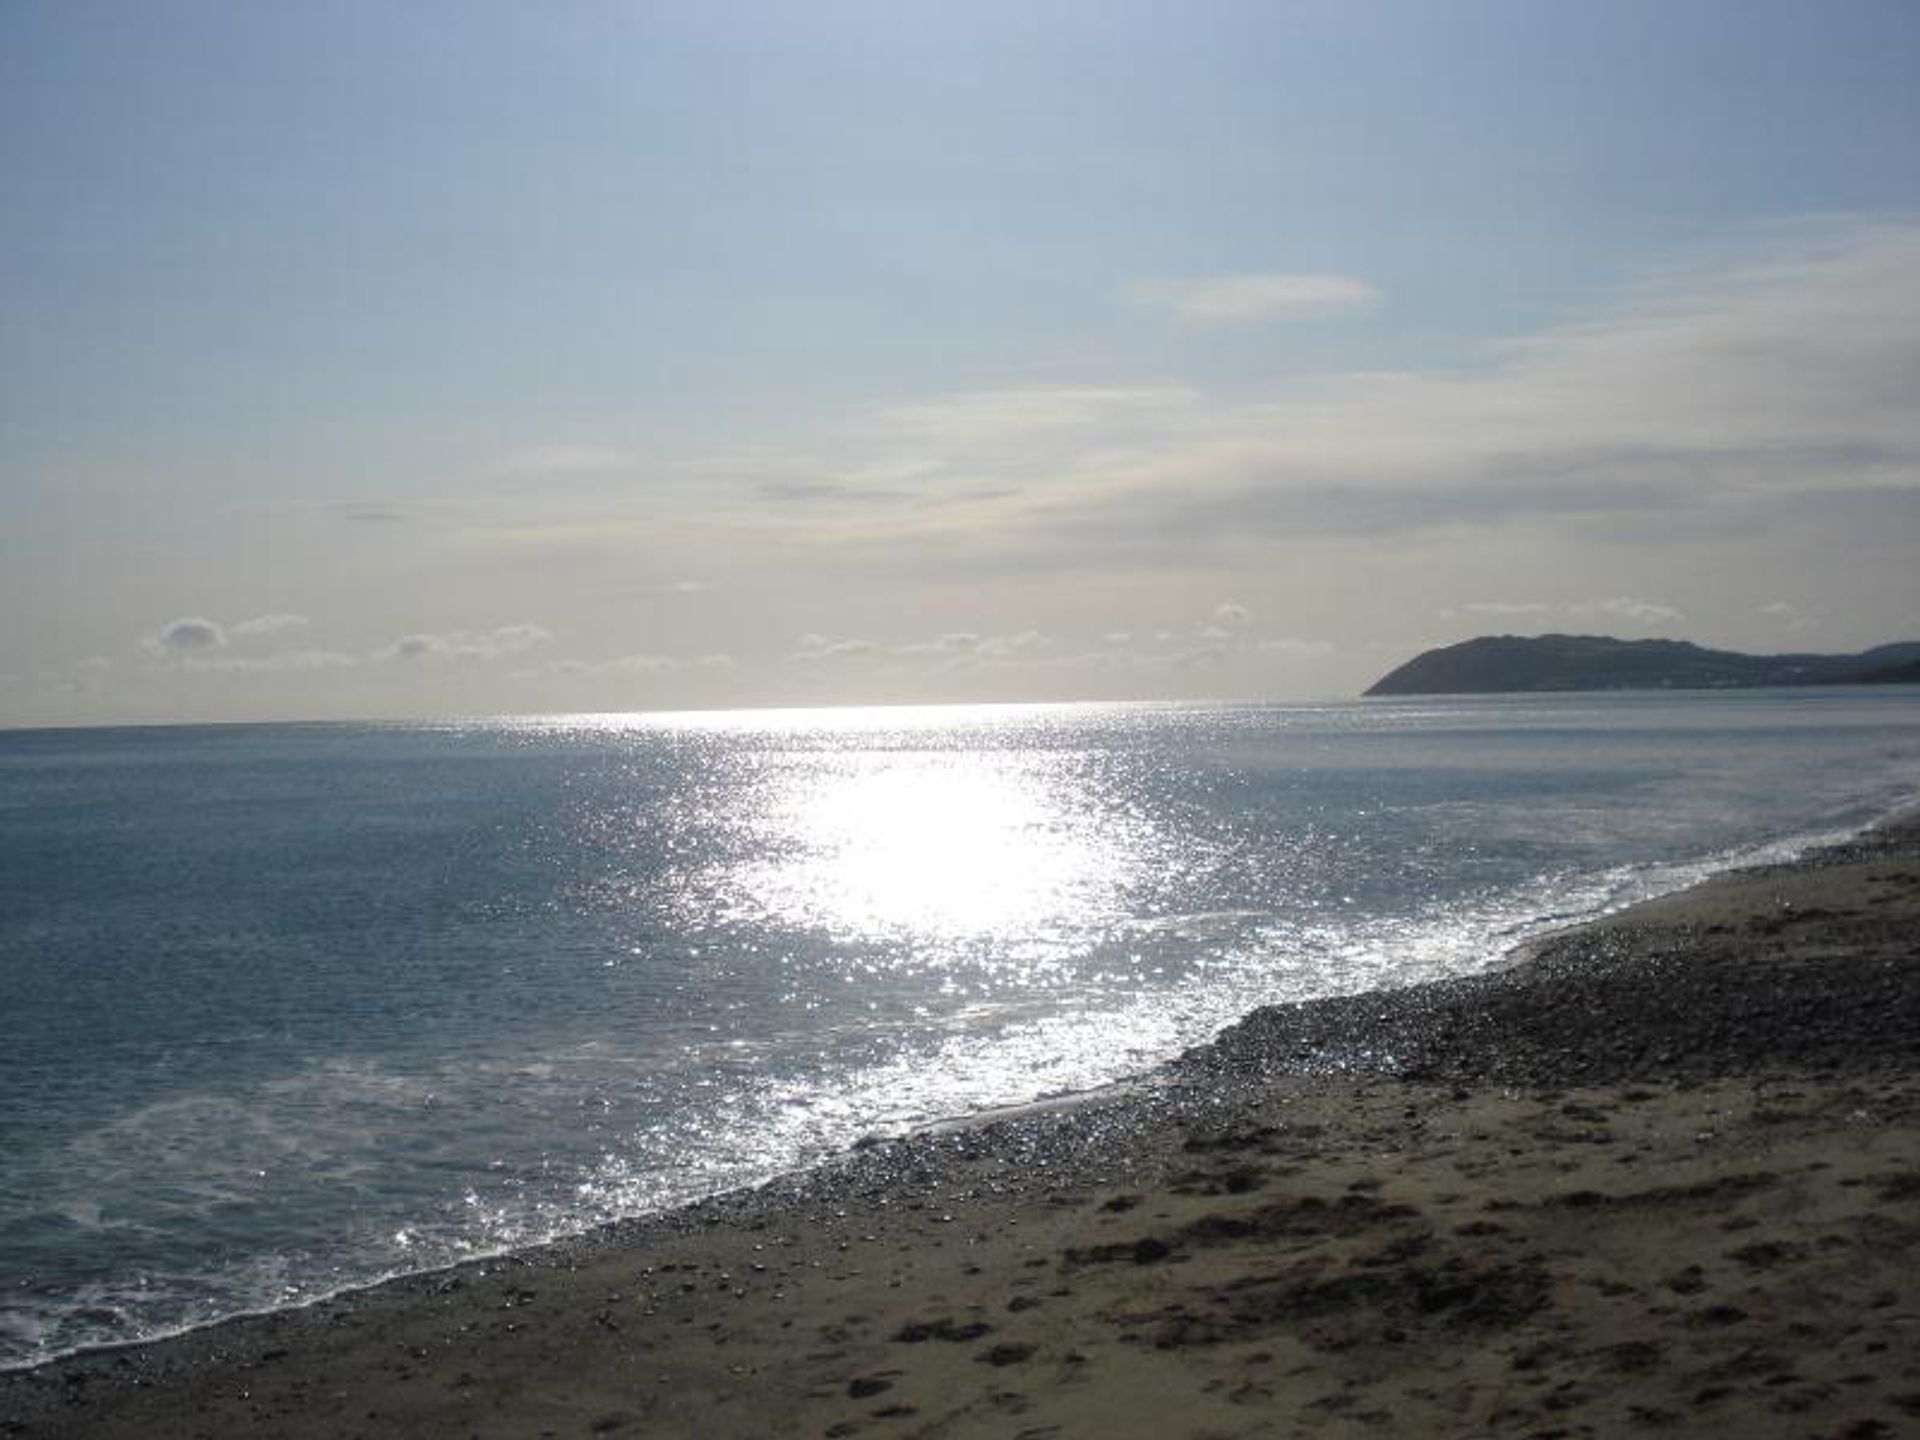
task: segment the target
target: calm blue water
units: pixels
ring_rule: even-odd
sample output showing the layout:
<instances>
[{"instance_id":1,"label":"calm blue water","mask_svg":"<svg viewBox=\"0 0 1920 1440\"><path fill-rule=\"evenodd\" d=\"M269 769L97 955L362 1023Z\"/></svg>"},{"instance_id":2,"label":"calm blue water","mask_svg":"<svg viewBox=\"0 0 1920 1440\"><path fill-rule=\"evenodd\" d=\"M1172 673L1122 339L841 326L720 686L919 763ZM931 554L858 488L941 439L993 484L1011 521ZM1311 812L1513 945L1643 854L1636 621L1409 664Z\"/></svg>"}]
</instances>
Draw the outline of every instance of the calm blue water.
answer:
<instances>
[{"instance_id":1,"label":"calm blue water","mask_svg":"<svg viewBox=\"0 0 1920 1440\"><path fill-rule=\"evenodd\" d=\"M560 1234L790 1170L867 1134L1113 1080L1169 1056L1261 1001L1395 985L1486 967L1519 938L1747 859L1855 828L1920 792L1920 693L1904 690L1382 702L1296 707L1062 707L0 733L0 1365L169 1330Z\"/></svg>"}]
</instances>

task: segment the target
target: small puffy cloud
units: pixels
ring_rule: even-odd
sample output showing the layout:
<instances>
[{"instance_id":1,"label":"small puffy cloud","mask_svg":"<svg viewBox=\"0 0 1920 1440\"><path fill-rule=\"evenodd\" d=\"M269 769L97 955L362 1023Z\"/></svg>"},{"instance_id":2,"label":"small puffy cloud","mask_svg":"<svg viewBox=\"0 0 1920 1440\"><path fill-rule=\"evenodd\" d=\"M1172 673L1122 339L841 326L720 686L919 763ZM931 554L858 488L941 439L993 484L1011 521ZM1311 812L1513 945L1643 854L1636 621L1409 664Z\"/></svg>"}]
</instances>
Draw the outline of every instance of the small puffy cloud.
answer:
<instances>
[{"instance_id":1,"label":"small puffy cloud","mask_svg":"<svg viewBox=\"0 0 1920 1440\"><path fill-rule=\"evenodd\" d=\"M183 617L169 622L158 633L142 641L142 647L151 654L196 669L304 668L288 657L271 657L267 660L236 661L224 655L232 641L274 634L308 625L307 617L284 612L273 612L228 626L202 616ZM321 652L294 652L308 656Z\"/></svg>"},{"instance_id":2,"label":"small puffy cloud","mask_svg":"<svg viewBox=\"0 0 1920 1440\"><path fill-rule=\"evenodd\" d=\"M1130 296L1138 302L1164 308L1187 321L1204 324L1243 324L1275 319L1315 318L1371 305L1381 297L1377 288L1350 276L1325 273L1260 273L1218 277L1143 281L1131 287Z\"/></svg>"},{"instance_id":3,"label":"small puffy cloud","mask_svg":"<svg viewBox=\"0 0 1920 1440\"><path fill-rule=\"evenodd\" d=\"M1251 612L1243 605L1233 602L1223 602L1214 608L1213 619L1217 625L1230 629L1242 629L1251 623L1252 617Z\"/></svg>"},{"instance_id":4,"label":"small puffy cloud","mask_svg":"<svg viewBox=\"0 0 1920 1440\"><path fill-rule=\"evenodd\" d=\"M193 616L176 619L168 623L154 636L143 642L150 651L166 656L180 656L201 655L224 648L228 642L226 632L220 624L204 617Z\"/></svg>"},{"instance_id":5,"label":"small puffy cloud","mask_svg":"<svg viewBox=\"0 0 1920 1440\"><path fill-rule=\"evenodd\" d=\"M259 636L307 626L310 622L307 616L286 612L272 612L233 625L228 632L230 636Z\"/></svg>"}]
</instances>

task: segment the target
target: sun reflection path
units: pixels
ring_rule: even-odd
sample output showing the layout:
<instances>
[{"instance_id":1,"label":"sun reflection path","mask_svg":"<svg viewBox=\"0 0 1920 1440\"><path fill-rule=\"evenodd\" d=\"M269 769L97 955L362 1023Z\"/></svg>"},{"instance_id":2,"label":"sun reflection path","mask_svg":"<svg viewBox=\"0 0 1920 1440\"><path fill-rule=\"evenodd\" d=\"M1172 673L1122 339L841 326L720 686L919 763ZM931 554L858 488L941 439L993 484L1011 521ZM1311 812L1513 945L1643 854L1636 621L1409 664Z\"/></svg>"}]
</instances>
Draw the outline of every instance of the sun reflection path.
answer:
<instances>
[{"instance_id":1,"label":"sun reflection path","mask_svg":"<svg viewBox=\"0 0 1920 1440\"><path fill-rule=\"evenodd\" d=\"M1082 788L1049 773L1043 758L992 752L899 752L817 755L811 765L788 772L766 811L770 857L751 878L756 900L791 921L850 937L918 940L930 947L926 959L955 941L992 940L1009 955L1047 945L1111 917L1125 882L1127 842L1102 817Z\"/></svg>"}]
</instances>

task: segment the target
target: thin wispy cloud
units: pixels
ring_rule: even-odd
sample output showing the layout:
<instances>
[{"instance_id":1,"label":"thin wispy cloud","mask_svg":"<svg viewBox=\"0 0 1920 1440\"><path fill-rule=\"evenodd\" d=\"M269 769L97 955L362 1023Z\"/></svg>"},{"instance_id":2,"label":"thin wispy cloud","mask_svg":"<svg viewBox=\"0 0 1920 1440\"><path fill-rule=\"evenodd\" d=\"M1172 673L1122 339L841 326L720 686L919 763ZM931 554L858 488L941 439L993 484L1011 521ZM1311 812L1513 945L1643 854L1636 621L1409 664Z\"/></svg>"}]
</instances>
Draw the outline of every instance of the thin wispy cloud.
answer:
<instances>
[{"instance_id":1,"label":"thin wispy cloud","mask_svg":"<svg viewBox=\"0 0 1920 1440\"><path fill-rule=\"evenodd\" d=\"M522 623L499 627L488 631L416 632L402 637L378 653L378 658L405 661L455 660L490 660L522 653L549 644L554 636L542 626Z\"/></svg>"},{"instance_id":2,"label":"thin wispy cloud","mask_svg":"<svg viewBox=\"0 0 1920 1440\"><path fill-rule=\"evenodd\" d=\"M966 546L1056 564L1253 538L1369 538L1427 530L1645 515L1681 536L1673 515L1710 508L1716 527L1765 502L1859 491L1896 501L1920 486L1920 304L1920 225L1870 225L1772 258L1637 289L1592 317L1497 346L1479 370L1338 377L1252 404L1176 389L1108 393L1125 418L1122 441L1104 445L1082 430L1035 465L1030 452L1001 444L1013 416L1088 417L1085 402L1063 403L1062 391L1003 392L917 406L922 461L935 468L963 457L973 482L1009 481L996 497L934 523L918 511L872 518L878 534L904 543L923 525L953 554Z\"/></svg>"},{"instance_id":3,"label":"thin wispy cloud","mask_svg":"<svg viewBox=\"0 0 1920 1440\"><path fill-rule=\"evenodd\" d=\"M181 661L180 668L187 673L280 676L305 673L351 669L368 663L368 656L337 651L314 649L301 649L260 656L237 655L230 653L190 656Z\"/></svg>"},{"instance_id":4,"label":"thin wispy cloud","mask_svg":"<svg viewBox=\"0 0 1920 1440\"><path fill-rule=\"evenodd\" d=\"M1184 321L1206 325L1244 325L1276 320L1314 319L1370 307L1382 298L1378 288L1358 278L1341 274L1273 272L1203 278L1143 280L1130 287L1129 297L1139 303L1167 310Z\"/></svg>"},{"instance_id":5,"label":"thin wispy cloud","mask_svg":"<svg viewBox=\"0 0 1920 1440\"><path fill-rule=\"evenodd\" d=\"M311 624L307 616L285 612L271 612L230 626L228 633L233 636L255 636L268 635L306 626Z\"/></svg>"}]
</instances>

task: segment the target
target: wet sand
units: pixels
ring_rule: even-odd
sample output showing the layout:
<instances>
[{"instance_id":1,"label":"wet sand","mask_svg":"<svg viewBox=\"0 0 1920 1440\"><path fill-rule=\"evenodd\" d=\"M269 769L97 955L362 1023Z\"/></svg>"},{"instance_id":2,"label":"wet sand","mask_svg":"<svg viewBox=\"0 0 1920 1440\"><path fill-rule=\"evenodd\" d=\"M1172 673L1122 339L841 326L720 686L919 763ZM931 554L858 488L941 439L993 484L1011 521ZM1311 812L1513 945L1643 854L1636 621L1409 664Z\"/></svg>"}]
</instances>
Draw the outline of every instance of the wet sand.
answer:
<instances>
[{"instance_id":1,"label":"wet sand","mask_svg":"<svg viewBox=\"0 0 1920 1440\"><path fill-rule=\"evenodd\" d=\"M869 1146L820 1172L593 1237L280 1314L0 1378L0 1434L38 1437L733 1436L897 1437L1594 1436L1878 1437L1920 1433L1920 833L1906 822L1789 866L1740 873L1552 940L1509 970L1415 990L1259 1012L1146 1084L1086 1104Z\"/></svg>"}]
</instances>

